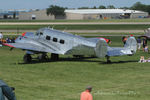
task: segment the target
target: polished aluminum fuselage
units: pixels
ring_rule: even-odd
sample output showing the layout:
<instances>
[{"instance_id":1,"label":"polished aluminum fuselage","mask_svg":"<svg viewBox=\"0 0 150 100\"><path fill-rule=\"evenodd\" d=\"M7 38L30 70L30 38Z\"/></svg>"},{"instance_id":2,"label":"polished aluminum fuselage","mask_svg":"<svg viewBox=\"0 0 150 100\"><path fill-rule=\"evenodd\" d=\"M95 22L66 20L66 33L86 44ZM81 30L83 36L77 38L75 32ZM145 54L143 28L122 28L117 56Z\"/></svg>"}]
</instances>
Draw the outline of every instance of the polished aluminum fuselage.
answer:
<instances>
[{"instance_id":1,"label":"polished aluminum fuselage","mask_svg":"<svg viewBox=\"0 0 150 100\"><path fill-rule=\"evenodd\" d=\"M95 55L95 51L94 49L96 45L95 39L94 41L93 41L83 37L78 36L64 32L62 32L60 31L47 28L43 28L43 29L38 30L36 34L30 33L25 33L27 34L23 37L20 37L15 41L17 42L15 43L19 42L17 43L23 42L28 43L28 42L42 47L43 46L44 46L54 51L54 52L49 51L50 53L63 54L81 55ZM64 40L64 44L62 44L61 45L60 40ZM50 40L47 40L46 37L49 36L50 38ZM56 38L57 40L57 42L54 42L53 39ZM21 38L23 39L18 39Z\"/></svg>"},{"instance_id":2,"label":"polished aluminum fuselage","mask_svg":"<svg viewBox=\"0 0 150 100\"><path fill-rule=\"evenodd\" d=\"M9 46L26 50L28 54L43 53L48 53L46 52L57 54L66 54L77 55L81 55L96 56L100 58L107 56L116 56L127 55L131 55L135 53L136 52L137 44L136 39L133 37L129 37L124 47L109 47L104 39L94 38L86 38L75 35L60 31L51 29L49 28L41 28L43 29L39 29L36 33L28 32L22 36L18 37L15 42L17 43L10 43L5 45Z\"/></svg>"}]
</instances>

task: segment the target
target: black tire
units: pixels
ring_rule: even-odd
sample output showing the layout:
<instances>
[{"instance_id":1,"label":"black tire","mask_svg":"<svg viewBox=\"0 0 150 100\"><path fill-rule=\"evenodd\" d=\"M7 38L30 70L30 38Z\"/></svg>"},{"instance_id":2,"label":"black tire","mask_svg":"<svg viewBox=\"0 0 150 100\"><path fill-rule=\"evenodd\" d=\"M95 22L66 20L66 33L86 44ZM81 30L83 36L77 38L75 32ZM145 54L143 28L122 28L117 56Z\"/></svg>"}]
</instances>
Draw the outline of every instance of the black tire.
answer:
<instances>
[{"instance_id":1,"label":"black tire","mask_svg":"<svg viewBox=\"0 0 150 100\"><path fill-rule=\"evenodd\" d=\"M30 63L32 60L32 58L30 54L25 54L23 58L25 64L26 63Z\"/></svg>"},{"instance_id":2,"label":"black tire","mask_svg":"<svg viewBox=\"0 0 150 100\"><path fill-rule=\"evenodd\" d=\"M38 56L39 61L43 61L47 60L47 55L46 54L42 54Z\"/></svg>"},{"instance_id":3,"label":"black tire","mask_svg":"<svg viewBox=\"0 0 150 100\"><path fill-rule=\"evenodd\" d=\"M59 59L59 55L57 54L52 53L51 56L51 60L54 60L55 61Z\"/></svg>"}]
</instances>

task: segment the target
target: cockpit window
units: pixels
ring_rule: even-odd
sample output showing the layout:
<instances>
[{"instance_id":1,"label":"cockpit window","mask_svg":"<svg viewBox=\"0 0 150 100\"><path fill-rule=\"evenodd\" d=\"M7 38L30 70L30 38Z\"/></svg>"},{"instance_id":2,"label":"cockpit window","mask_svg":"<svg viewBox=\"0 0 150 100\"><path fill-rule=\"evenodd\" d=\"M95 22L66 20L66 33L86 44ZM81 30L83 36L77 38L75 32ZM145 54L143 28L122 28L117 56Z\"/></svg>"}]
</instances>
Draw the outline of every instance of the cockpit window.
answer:
<instances>
[{"instance_id":1,"label":"cockpit window","mask_svg":"<svg viewBox=\"0 0 150 100\"><path fill-rule=\"evenodd\" d=\"M42 31L41 33L40 31L40 35L43 35Z\"/></svg>"},{"instance_id":2,"label":"cockpit window","mask_svg":"<svg viewBox=\"0 0 150 100\"><path fill-rule=\"evenodd\" d=\"M52 38L50 36L46 36L46 40L50 40Z\"/></svg>"}]
</instances>

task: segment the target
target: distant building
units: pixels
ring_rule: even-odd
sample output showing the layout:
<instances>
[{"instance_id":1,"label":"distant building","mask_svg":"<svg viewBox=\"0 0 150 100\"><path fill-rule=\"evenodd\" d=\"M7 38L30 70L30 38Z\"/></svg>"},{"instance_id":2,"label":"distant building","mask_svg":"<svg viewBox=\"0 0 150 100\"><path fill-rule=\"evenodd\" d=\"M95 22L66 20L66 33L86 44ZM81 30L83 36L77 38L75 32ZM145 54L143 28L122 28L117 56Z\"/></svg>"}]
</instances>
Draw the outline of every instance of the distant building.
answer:
<instances>
[{"instance_id":1,"label":"distant building","mask_svg":"<svg viewBox=\"0 0 150 100\"><path fill-rule=\"evenodd\" d=\"M32 10L28 12L19 12L19 20L54 20L55 19L54 15L47 15L46 10Z\"/></svg>"},{"instance_id":2,"label":"distant building","mask_svg":"<svg viewBox=\"0 0 150 100\"><path fill-rule=\"evenodd\" d=\"M139 11L135 10L121 9L71 9L73 10L67 9L65 11L65 16L61 16L47 15L47 13L46 9L42 10L37 9L35 10L29 10L31 11L23 10L10 10L6 11L0 10L0 19L11 19L28 20L48 20L61 19L74 20L78 20L95 19L117 19L134 18L146 18L148 16L148 12Z\"/></svg>"},{"instance_id":3,"label":"distant building","mask_svg":"<svg viewBox=\"0 0 150 100\"><path fill-rule=\"evenodd\" d=\"M6 10L0 10L0 19L17 19L18 17L18 12L20 11L16 10L10 10L4 11Z\"/></svg>"},{"instance_id":4,"label":"distant building","mask_svg":"<svg viewBox=\"0 0 150 100\"><path fill-rule=\"evenodd\" d=\"M65 10L66 15L66 19L72 20L76 19L77 20L92 19L114 19L129 18L144 18L148 16L148 12L139 11L135 10L119 9L77 9L73 10Z\"/></svg>"}]
</instances>

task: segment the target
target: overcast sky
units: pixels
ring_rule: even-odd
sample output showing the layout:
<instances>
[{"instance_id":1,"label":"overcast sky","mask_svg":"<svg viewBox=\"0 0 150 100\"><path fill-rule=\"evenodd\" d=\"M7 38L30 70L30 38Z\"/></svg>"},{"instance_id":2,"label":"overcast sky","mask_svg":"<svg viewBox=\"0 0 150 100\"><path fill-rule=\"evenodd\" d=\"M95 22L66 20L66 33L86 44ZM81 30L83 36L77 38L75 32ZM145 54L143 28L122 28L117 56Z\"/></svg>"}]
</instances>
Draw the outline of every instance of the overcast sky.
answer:
<instances>
[{"instance_id":1,"label":"overcast sky","mask_svg":"<svg viewBox=\"0 0 150 100\"><path fill-rule=\"evenodd\" d=\"M102 5L106 6L110 5L114 5L116 7L122 7L126 6L129 7L133 5L135 3L139 1L142 3L150 5L150 0L0 0L0 9L5 9L3 10L12 9L41 9L48 8L49 5L55 5L71 8L86 7L90 7Z\"/></svg>"}]
</instances>

